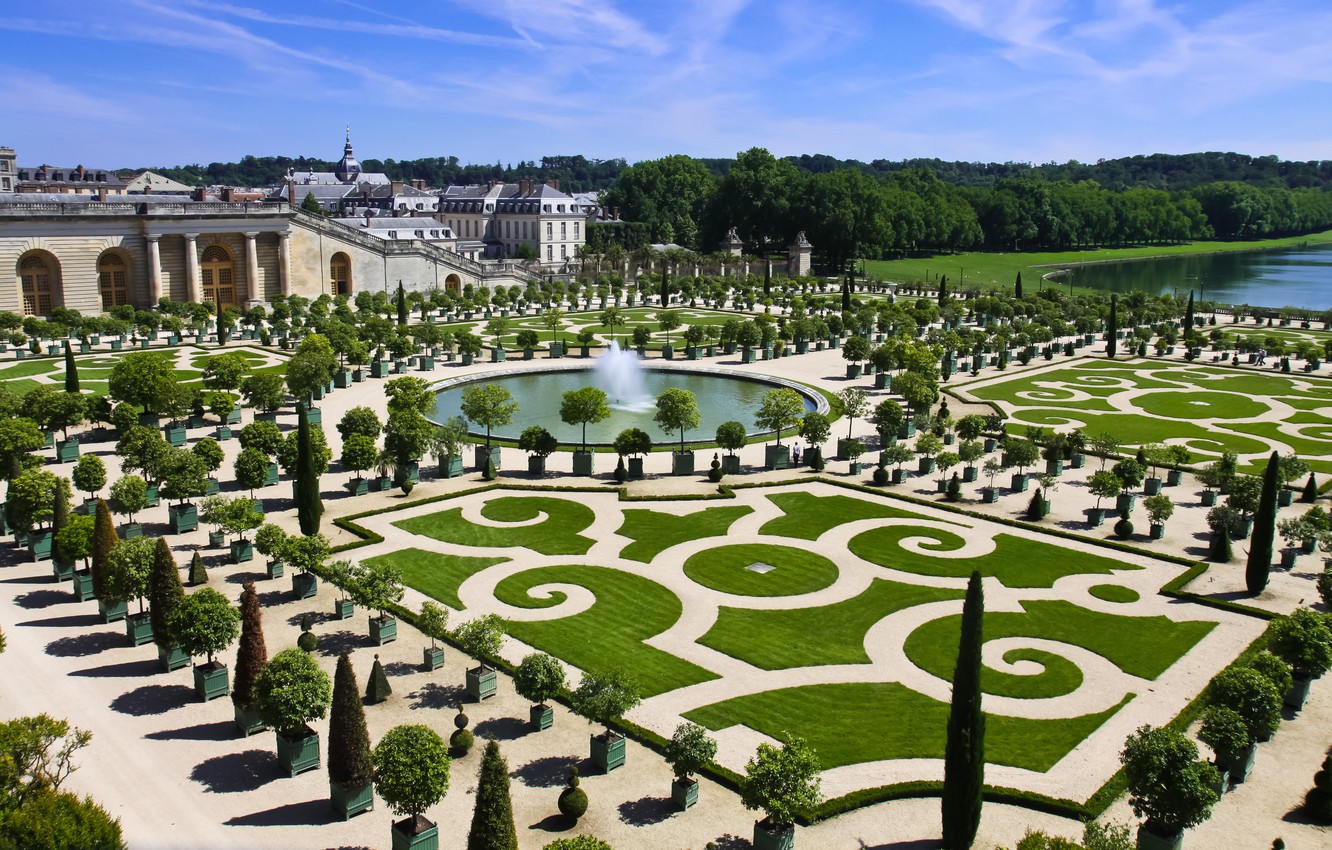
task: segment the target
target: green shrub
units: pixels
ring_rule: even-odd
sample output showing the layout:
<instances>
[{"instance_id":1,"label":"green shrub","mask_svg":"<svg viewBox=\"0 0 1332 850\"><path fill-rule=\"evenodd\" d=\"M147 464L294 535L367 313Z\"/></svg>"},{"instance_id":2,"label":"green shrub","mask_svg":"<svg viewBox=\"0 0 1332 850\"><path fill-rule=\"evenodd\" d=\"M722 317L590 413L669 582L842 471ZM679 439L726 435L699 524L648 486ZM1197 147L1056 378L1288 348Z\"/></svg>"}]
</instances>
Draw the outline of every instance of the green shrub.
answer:
<instances>
[{"instance_id":1,"label":"green shrub","mask_svg":"<svg viewBox=\"0 0 1332 850\"><path fill-rule=\"evenodd\" d=\"M0 848L19 850L83 850L88 847L103 850L123 850L124 846L119 822L89 797L81 799L72 793L43 791L26 799L23 805L6 812L0 825Z\"/></svg>"},{"instance_id":2,"label":"green shrub","mask_svg":"<svg viewBox=\"0 0 1332 850\"><path fill-rule=\"evenodd\" d=\"M1270 652L1264 651L1251 658L1246 666L1259 672L1271 682L1279 694L1285 694L1293 686L1293 678L1291 669L1288 663Z\"/></svg>"},{"instance_id":3,"label":"green shrub","mask_svg":"<svg viewBox=\"0 0 1332 850\"><path fill-rule=\"evenodd\" d=\"M595 837L587 835L582 835L558 839L545 845L541 850L615 850L611 845ZM708 847L716 849L714 844L709 843Z\"/></svg>"},{"instance_id":4,"label":"green shrub","mask_svg":"<svg viewBox=\"0 0 1332 850\"><path fill-rule=\"evenodd\" d=\"M464 728L459 728L454 731L450 737L450 747L455 754L455 757L461 757L466 755L474 745L474 736L472 732Z\"/></svg>"},{"instance_id":5,"label":"green shrub","mask_svg":"<svg viewBox=\"0 0 1332 850\"><path fill-rule=\"evenodd\" d=\"M308 653L312 653L317 649L318 643L318 638L313 632L307 631L303 631L298 638L297 643L298 647Z\"/></svg>"},{"instance_id":6,"label":"green shrub","mask_svg":"<svg viewBox=\"0 0 1332 850\"><path fill-rule=\"evenodd\" d=\"M1314 787L1306 794L1305 805L1307 813L1314 819L1325 824L1332 824L1332 754L1323 761L1320 771L1315 774L1314 781Z\"/></svg>"},{"instance_id":7,"label":"green shrub","mask_svg":"<svg viewBox=\"0 0 1332 850\"><path fill-rule=\"evenodd\" d=\"M579 787L580 783L577 767L571 765L569 769L570 774L567 786L560 794L558 800L558 808L565 817L576 820L585 814L588 806L588 799L586 793Z\"/></svg>"},{"instance_id":8,"label":"green shrub","mask_svg":"<svg viewBox=\"0 0 1332 850\"><path fill-rule=\"evenodd\" d=\"M1209 703L1225 706L1235 711L1244 719L1251 739L1266 740L1275 732L1281 720L1281 695L1270 681L1258 671L1246 668L1231 667L1224 670L1213 679L1207 690Z\"/></svg>"},{"instance_id":9,"label":"green shrub","mask_svg":"<svg viewBox=\"0 0 1332 850\"><path fill-rule=\"evenodd\" d=\"M1114 529L1115 534L1122 539L1127 539L1131 538L1134 532L1134 526L1131 520L1124 518L1116 522Z\"/></svg>"}]
</instances>

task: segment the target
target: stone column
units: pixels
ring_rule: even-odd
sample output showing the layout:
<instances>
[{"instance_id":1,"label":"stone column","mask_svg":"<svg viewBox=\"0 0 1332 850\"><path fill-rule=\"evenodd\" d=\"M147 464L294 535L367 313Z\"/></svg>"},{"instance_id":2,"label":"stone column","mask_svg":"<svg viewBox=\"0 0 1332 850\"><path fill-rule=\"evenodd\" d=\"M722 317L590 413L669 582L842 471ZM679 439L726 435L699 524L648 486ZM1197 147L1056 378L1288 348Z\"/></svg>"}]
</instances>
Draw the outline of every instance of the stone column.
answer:
<instances>
[{"instance_id":1,"label":"stone column","mask_svg":"<svg viewBox=\"0 0 1332 850\"><path fill-rule=\"evenodd\" d=\"M279 278L281 293L285 296L290 295L290 232L281 230L278 234L279 240Z\"/></svg>"},{"instance_id":2,"label":"stone column","mask_svg":"<svg viewBox=\"0 0 1332 850\"><path fill-rule=\"evenodd\" d=\"M153 235L145 236L149 263L148 271L149 275L149 293L151 302L149 306L155 307L162 296L162 275L159 240L161 236Z\"/></svg>"},{"instance_id":3,"label":"stone column","mask_svg":"<svg viewBox=\"0 0 1332 850\"><path fill-rule=\"evenodd\" d=\"M202 292L197 244L198 233L185 233L184 237L185 243L185 254L187 277L187 297L189 301L196 303L202 303Z\"/></svg>"},{"instance_id":4,"label":"stone column","mask_svg":"<svg viewBox=\"0 0 1332 850\"><path fill-rule=\"evenodd\" d=\"M257 232L245 232L246 246L247 280L246 293L248 297L241 302L260 298L261 294L258 290L259 276L256 243Z\"/></svg>"}]
</instances>

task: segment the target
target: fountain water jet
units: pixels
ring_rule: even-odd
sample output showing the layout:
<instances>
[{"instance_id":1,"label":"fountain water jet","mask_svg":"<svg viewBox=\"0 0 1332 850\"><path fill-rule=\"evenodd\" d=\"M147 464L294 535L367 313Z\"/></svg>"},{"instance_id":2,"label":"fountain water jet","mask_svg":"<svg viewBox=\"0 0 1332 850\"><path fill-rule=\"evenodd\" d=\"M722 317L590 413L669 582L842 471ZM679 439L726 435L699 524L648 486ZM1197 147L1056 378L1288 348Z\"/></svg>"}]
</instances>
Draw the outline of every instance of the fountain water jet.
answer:
<instances>
[{"instance_id":1,"label":"fountain water jet","mask_svg":"<svg viewBox=\"0 0 1332 850\"><path fill-rule=\"evenodd\" d=\"M622 350L617 341L612 341L608 350L597 358L594 365L595 385L607 393L611 407L618 410L641 412L652 408L655 403L651 395L646 392L642 366L636 353Z\"/></svg>"}]
</instances>

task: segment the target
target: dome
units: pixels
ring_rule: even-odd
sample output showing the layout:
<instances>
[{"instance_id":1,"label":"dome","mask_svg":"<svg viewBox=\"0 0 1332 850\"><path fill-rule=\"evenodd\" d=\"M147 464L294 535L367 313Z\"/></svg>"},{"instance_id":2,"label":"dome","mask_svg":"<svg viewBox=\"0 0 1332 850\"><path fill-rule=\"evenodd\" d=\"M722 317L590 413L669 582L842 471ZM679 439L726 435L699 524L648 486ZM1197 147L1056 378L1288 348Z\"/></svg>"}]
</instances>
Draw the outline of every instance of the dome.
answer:
<instances>
[{"instance_id":1,"label":"dome","mask_svg":"<svg viewBox=\"0 0 1332 850\"><path fill-rule=\"evenodd\" d=\"M334 173L338 180L345 183L353 181L362 171L361 165L355 157L350 139L350 132L348 127L347 131L343 157L336 167Z\"/></svg>"}]
</instances>

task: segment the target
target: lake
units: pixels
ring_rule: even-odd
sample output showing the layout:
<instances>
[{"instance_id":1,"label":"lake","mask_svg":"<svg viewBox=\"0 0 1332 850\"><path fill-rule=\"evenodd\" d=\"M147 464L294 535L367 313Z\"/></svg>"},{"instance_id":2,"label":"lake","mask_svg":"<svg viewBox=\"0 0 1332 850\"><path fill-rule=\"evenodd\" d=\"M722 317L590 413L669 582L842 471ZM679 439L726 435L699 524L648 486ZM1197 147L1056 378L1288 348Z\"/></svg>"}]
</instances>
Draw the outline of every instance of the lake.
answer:
<instances>
[{"instance_id":1,"label":"lake","mask_svg":"<svg viewBox=\"0 0 1332 850\"><path fill-rule=\"evenodd\" d=\"M1183 256L1115 263L1094 264L1077 267L1073 273L1073 286L1123 293L1139 290L1151 293L1174 292L1186 300L1189 288L1195 289L1197 299L1229 304L1272 307L1295 306L1320 312L1332 308L1332 244L1259 252L1240 252ZM1061 275L1050 280L1067 285L1067 278Z\"/></svg>"}]
</instances>

